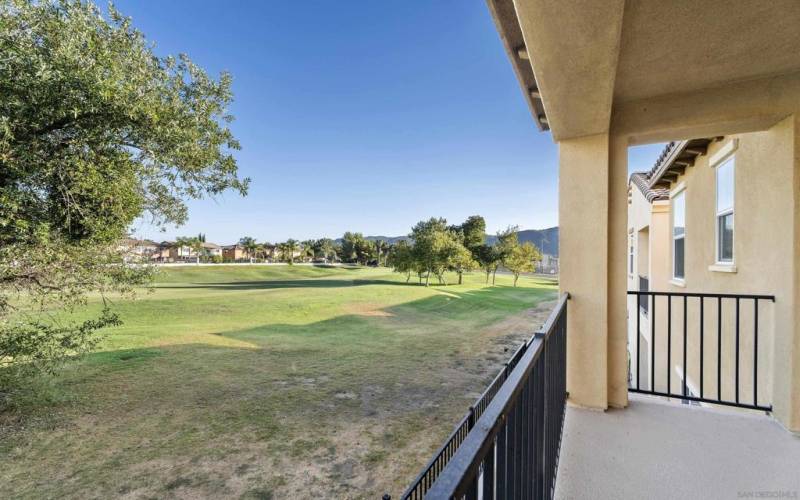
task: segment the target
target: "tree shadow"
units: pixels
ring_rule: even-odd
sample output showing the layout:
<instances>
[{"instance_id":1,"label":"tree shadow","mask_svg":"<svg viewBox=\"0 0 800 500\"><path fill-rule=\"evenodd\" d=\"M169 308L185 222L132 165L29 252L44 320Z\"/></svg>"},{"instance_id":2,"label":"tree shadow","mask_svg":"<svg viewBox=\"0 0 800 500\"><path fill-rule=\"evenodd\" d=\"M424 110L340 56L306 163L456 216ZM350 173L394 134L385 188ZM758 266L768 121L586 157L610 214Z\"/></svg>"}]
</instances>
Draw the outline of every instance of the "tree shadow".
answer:
<instances>
[{"instance_id":1,"label":"tree shadow","mask_svg":"<svg viewBox=\"0 0 800 500\"><path fill-rule=\"evenodd\" d=\"M156 289L215 289L238 290L273 289L302 288L339 288L370 285L387 285L408 286L412 283L379 279L359 279L345 280L337 279L312 279L282 280L244 281L179 284L157 285Z\"/></svg>"}]
</instances>

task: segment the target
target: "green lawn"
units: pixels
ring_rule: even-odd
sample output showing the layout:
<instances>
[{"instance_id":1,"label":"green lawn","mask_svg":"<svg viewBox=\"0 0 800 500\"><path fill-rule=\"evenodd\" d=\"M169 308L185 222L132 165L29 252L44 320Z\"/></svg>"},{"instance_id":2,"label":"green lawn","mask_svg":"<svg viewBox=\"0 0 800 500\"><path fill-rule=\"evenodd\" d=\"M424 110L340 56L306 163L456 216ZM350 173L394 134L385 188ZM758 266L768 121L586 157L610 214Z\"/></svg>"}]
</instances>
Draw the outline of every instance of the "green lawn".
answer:
<instances>
[{"instance_id":1,"label":"green lawn","mask_svg":"<svg viewBox=\"0 0 800 500\"><path fill-rule=\"evenodd\" d=\"M466 276L464 285L424 288L384 269L321 268L302 266L223 266L173 268L161 272L154 293L142 293L136 301L116 301L125 325L109 330L100 351L71 363L54 378L41 378L31 403L0 413L0 498L186 498L209 497L260 498L375 498L387 490L396 498L509 354L503 350L527 336L542 322L548 306L540 303L556 298L555 283L524 277L514 289L509 276L498 276L498 286L484 287L482 274ZM86 314L100 309L95 303Z\"/></svg>"}]
</instances>

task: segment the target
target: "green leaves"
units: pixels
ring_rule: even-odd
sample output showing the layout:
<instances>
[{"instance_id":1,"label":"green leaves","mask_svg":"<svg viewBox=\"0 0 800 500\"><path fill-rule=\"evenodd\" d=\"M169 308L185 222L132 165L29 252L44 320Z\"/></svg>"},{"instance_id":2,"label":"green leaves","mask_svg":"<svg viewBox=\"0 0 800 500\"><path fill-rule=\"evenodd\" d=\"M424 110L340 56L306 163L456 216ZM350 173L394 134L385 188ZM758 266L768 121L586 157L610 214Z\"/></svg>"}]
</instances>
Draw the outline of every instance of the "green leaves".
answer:
<instances>
[{"instance_id":1,"label":"green leaves","mask_svg":"<svg viewBox=\"0 0 800 500\"><path fill-rule=\"evenodd\" d=\"M107 20L94 4L81 0L8 0L0 4L0 207L0 344L0 363L37 359L37 348L43 360L78 351L79 343L90 347L89 334L111 323L107 316L78 325L55 325L41 318L42 311L70 307L81 302L88 291L129 291L148 280L149 269L124 265L115 246L136 218L145 215L157 224L182 223L187 219L186 199L217 195L230 189L245 195L249 180L239 178L234 152L240 147L230 130L231 76L223 72L216 80L185 56L159 58L141 32L111 5ZM36 306L28 316L12 310L11 303L28 302Z\"/></svg>"}]
</instances>

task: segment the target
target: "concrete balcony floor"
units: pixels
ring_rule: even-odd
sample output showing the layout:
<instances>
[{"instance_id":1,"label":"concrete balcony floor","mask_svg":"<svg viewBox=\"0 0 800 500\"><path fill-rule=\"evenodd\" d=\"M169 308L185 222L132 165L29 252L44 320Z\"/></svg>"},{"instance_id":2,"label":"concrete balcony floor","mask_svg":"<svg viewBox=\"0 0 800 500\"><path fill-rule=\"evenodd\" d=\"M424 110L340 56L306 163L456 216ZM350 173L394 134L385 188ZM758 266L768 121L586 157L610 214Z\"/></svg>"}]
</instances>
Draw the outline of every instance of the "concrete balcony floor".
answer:
<instances>
[{"instance_id":1,"label":"concrete balcony floor","mask_svg":"<svg viewBox=\"0 0 800 500\"><path fill-rule=\"evenodd\" d=\"M661 499L800 498L800 437L789 433L766 414L690 406L650 397L631 395L630 407L604 412L568 407L565 424L555 495L557 499Z\"/></svg>"}]
</instances>

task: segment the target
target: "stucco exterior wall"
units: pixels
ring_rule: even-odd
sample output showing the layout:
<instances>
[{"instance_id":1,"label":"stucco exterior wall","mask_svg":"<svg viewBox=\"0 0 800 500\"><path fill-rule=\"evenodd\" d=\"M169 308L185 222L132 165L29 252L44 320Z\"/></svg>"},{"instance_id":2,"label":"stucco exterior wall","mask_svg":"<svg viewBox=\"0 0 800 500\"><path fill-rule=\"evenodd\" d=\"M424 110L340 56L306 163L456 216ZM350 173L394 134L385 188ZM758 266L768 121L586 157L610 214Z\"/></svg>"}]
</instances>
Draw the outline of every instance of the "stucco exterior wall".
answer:
<instances>
[{"instance_id":1,"label":"stucco exterior wall","mask_svg":"<svg viewBox=\"0 0 800 500\"><path fill-rule=\"evenodd\" d=\"M776 304L759 300L758 360L754 359L754 301L741 299L739 306L739 400L748 403L753 402L753 370L757 360L759 405L775 401L776 412L782 412L787 426L793 427L789 409L780 406L795 404L797 398L786 392L796 385L797 374L791 361L796 357L796 245L795 241L796 197L795 119L791 116L765 131L729 136L711 144L707 154L702 156L673 183L673 195L683 188L686 202L685 278L682 283L672 279L671 215L668 204L654 205L649 212L632 198L629 223L632 230L645 224L640 220L646 213L650 218L650 289L658 291L731 293L776 295ZM722 398L735 400L736 360L735 300L722 300L722 323L719 329L717 300L705 299L703 305L703 350L705 354L702 380L704 394L715 397L717 393L718 355L721 360ZM721 272L716 264L716 171L710 162L720 150L731 147L733 141L739 144L735 150L734 245L734 272ZM683 300L660 297L656 305L656 390L666 390L667 340L671 345L671 392L680 392L683 373ZM686 322L688 387L695 395L700 393L700 299L691 298L686 301ZM672 307L671 338L667 338L667 308ZM635 328L631 309L629 305L629 328ZM643 329L649 337L650 322ZM635 286L634 280L629 277L629 286ZM773 394L774 387L783 393Z\"/></svg>"},{"instance_id":2,"label":"stucco exterior wall","mask_svg":"<svg viewBox=\"0 0 800 500\"><path fill-rule=\"evenodd\" d=\"M574 404L596 408L608 408L607 374L608 324L607 316L608 298L607 293L597 293L598 286L603 287L608 283L609 253L605 243L609 241L608 209L609 203L609 147L608 134L559 142L559 222L560 230L559 253L561 267L560 282L561 292L570 292L572 299L569 307L568 328L571 336L568 344L567 389ZM593 175L605 181L589 183L583 182L587 175Z\"/></svg>"}]
</instances>

